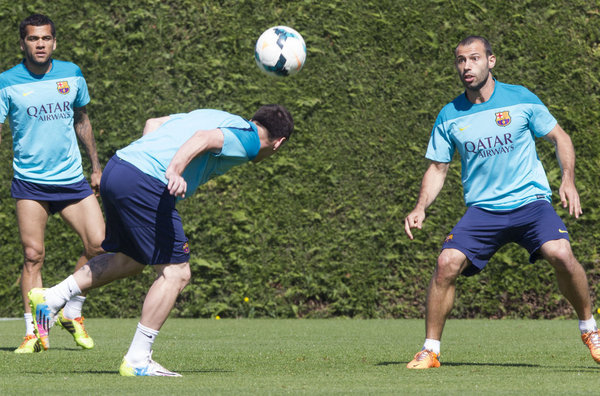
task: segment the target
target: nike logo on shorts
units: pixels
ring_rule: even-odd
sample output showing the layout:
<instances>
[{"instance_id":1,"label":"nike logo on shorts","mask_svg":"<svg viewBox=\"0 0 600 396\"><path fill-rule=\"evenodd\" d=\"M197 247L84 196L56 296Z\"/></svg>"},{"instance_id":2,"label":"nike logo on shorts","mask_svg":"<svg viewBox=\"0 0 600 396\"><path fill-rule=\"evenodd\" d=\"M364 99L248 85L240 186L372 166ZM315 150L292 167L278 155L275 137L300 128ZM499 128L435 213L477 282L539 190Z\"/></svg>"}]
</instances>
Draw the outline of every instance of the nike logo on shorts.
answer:
<instances>
[{"instance_id":1,"label":"nike logo on shorts","mask_svg":"<svg viewBox=\"0 0 600 396\"><path fill-rule=\"evenodd\" d=\"M559 228L559 230L558 228L559 233L568 233L568 231L567 230L563 230Z\"/></svg>"}]
</instances>

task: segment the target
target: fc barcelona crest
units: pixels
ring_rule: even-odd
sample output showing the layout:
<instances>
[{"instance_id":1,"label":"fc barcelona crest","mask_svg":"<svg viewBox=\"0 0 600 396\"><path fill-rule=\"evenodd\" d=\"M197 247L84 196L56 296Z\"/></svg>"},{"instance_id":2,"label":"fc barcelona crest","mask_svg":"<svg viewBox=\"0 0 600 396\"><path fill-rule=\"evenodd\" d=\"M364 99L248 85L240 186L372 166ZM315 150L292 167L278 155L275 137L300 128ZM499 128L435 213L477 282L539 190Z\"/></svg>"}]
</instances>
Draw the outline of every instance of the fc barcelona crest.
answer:
<instances>
[{"instance_id":1,"label":"fc barcelona crest","mask_svg":"<svg viewBox=\"0 0 600 396\"><path fill-rule=\"evenodd\" d=\"M67 94L70 90L70 88L68 84L68 81L60 81L62 82L57 82L57 88L59 93L63 94Z\"/></svg>"},{"instance_id":2,"label":"fc barcelona crest","mask_svg":"<svg viewBox=\"0 0 600 396\"><path fill-rule=\"evenodd\" d=\"M503 127L509 125L511 121L511 117L510 116L509 111L503 111L501 112L495 113L496 118L495 120L497 125Z\"/></svg>"}]
</instances>

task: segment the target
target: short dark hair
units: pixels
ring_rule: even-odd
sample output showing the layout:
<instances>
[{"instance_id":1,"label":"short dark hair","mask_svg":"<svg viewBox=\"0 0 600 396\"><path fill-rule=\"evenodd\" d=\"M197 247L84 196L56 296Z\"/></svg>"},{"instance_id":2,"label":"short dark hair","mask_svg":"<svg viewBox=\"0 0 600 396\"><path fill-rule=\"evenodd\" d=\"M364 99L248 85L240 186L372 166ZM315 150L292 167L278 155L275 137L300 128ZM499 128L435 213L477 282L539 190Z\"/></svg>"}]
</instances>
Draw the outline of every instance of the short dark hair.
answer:
<instances>
[{"instance_id":1,"label":"short dark hair","mask_svg":"<svg viewBox=\"0 0 600 396\"><path fill-rule=\"evenodd\" d=\"M27 33L25 28L28 26L40 26L51 25L51 31L52 37L55 37L55 27L53 21L48 17L42 14L33 14L23 20L20 25L19 30L21 40L25 39Z\"/></svg>"},{"instance_id":2,"label":"short dark hair","mask_svg":"<svg viewBox=\"0 0 600 396\"><path fill-rule=\"evenodd\" d=\"M460 42L455 49L455 56L456 54L456 50L457 50L459 46L464 46L469 45L476 41L477 41L481 42L484 46L486 52L486 56L489 56L493 54L492 48L491 45L487 39L481 36L473 35L467 37Z\"/></svg>"},{"instance_id":3,"label":"short dark hair","mask_svg":"<svg viewBox=\"0 0 600 396\"><path fill-rule=\"evenodd\" d=\"M292 133L294 126L292 117L288 110L283 106L275 104L271 104L269 105L265 105L260 107L253 116L252 120L256 121L267 129L268 137L272 140L284 137L288 140Z\"/></svg>"}]
</instances>

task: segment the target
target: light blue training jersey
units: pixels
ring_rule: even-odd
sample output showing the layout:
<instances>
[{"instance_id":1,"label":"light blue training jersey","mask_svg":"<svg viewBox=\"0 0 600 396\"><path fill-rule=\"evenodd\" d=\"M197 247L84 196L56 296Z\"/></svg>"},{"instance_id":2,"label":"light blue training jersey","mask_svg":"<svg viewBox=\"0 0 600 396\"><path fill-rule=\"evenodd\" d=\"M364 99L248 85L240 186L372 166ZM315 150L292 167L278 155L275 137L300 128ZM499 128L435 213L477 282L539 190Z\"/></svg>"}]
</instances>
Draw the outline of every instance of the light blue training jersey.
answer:
<instances>
[{"instance_id":1,"label":"light blue training jersey","mask_svg":"<svg viewBox=\"0 0 600 396\"><path fill-rule=\"evenodd\" d=\"M0 74L0 123L4 122L8 115L13 138L13 161L14 177L30 182L61 185L74 183L83 179L81 157L73 124L74 107L84 107L90 100L86 82L79 67L71 62L52 60L52 68L48 73L41 75L31 73L23 62Z\"/></svg>"},{"instance_id":2,"label":"light blue training jersey","mask_svg":"<svg viewBox=\"0 0 600 396\"><path fill-rule=\"evenodd\" d=\"M167 185L168 181L165 176L166 169L179 148L184 144L199 130L209 130L218 128L223 132L224 138L223 146L219 153L209 152L198 156L191 161L183 172L183 176L187 184L186 198L192 195L198 187L214 177L223 174L231 168L254 159L260 148L260 142L256 125L238 116L223 111L207 109L201 109L184 114L174 114L156 130L147 134L116 153L118 157L132 164L145 173L160 180Z\"/></svg>"},{"instance_id":3,"label":"light blue training jersey","mask_svg":"<svg viewBox=\"0 0 600 396\"><path fill-rule=\"evenodd\" d=\"M545 136L556 126L557 122L537 96L522 86L506 84L496 81L494 92L489 100L480 104L472 104L463 93L441 110L434 125L425 157L434 161L447 163L451 161L456 149L460 154L462 169L462 178L464 197L467 206L474 206L489 210L512 210L538 199L545 199L551 202L551 190L542 164L537 155L534 138Z\"/></svg>"}]
</instances>

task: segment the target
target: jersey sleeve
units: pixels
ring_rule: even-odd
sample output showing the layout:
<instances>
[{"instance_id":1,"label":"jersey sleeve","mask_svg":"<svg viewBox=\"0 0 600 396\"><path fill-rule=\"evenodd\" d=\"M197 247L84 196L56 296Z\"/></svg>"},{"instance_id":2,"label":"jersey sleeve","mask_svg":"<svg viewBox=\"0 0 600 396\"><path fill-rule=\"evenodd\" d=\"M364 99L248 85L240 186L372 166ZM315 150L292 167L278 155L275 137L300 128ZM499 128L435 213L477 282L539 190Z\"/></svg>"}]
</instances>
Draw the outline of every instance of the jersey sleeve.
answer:
<instances>
[{"instance_id":1,"label":"jersey sleeve","mask_svg":"<svg viewBox=\"0 0 600 396\"><path fill-rule=\"evenodd\" d=\"M451 162L455 149L455 145L448 132L445 124L442 120L442 116L438 116L431 133L430 139L425 157L433 161L446 163Z\"/></svg>"},{"instance_id":2,"label":"jersey sleeve","mask_svg":"<svg viewBox=\"0 0 600 396\"><path fill-rule=\"evenodd\" d=\"M260 141L256 132L251 129L243 129L231 127L221 127L224 137L224 141L223 146L218 156L245 158L252 161L256 156L260 148Z\"/></svg>"},{"instance_id":3,"label":"jersey sleeve","mask_svg":"<svg viewBox=\"0 0 600 396\"><path fill-rule=\"evenodd\" d=\"M7 116L9 111L9 105L10 107L8 95L6 89L0 89L0 124L3 124L6 119Z\"/></svg>"},{"instance_id":4,"label":"jersey sleeve","mask_svg":"<svg viewBox=\"0 0 600 396\"><path fill-rule=\"evenodd\" d=\"M87 84L79 68L76 74L78 77L78 85L77 94L73 103L73 107L82 107L86 105L90 102L90 98Z\"/></svg>"},{"instance_id":5,"label":"jersey sleeve","mask_svg":"<svg viewBox=\"0 0 600 396\"><path fill-rule=\"evenodd\" d=\"M557 120L553 117L549 111L546 106L540 103L541 104L533 104L531 110L531 115L529 121L529 127L536 137L542 137L549 133L557 124Z\"/></svg>"}]
</instances>

